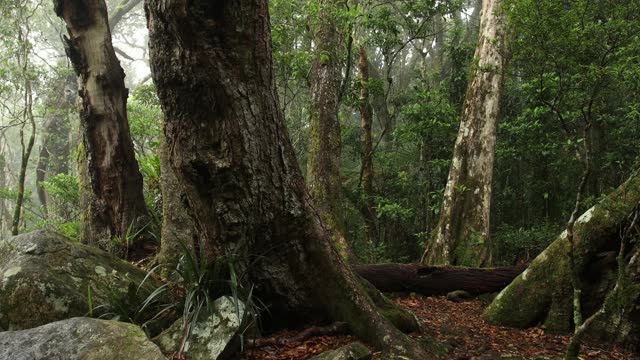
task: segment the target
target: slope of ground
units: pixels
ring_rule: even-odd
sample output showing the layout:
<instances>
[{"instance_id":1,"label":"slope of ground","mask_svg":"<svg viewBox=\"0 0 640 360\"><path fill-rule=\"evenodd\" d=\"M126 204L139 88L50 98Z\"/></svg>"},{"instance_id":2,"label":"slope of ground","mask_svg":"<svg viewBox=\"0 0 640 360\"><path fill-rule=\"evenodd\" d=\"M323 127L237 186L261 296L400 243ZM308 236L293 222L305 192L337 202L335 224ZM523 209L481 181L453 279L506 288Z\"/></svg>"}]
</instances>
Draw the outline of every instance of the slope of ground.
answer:
<instances>
[{"instance_id":1,"label":"slope of ground","mask_svg":"<svg viewBox=\"0 0 640 360\"><path fill-rule=\"evenodd\" d=\"M403 307L413 312L424 325L425 333L432 337L449 350L451 359L487 360L492 359L559 359L564 353L569 337L545 334L543 329L539 327L523 330L489 325L482 318L482 312L487 305L480 300L476 299L463 302L454 302L442 297L409 296L396 298L395 301ZM296 332L286 331L275 335L283 339L283 344L270 346L249 350L242 354L243 358L260 360L308 359L324 351L334 349L355 340L353 336L343 335L313 337L301 342L287 342L286 339L294 337ZM622 359L627 360L640 359L639 355L626 352L606 345L589 344L582 349L581 359ZM374 352L374 359L380 359Z\"/></svg>"}]
</instances>

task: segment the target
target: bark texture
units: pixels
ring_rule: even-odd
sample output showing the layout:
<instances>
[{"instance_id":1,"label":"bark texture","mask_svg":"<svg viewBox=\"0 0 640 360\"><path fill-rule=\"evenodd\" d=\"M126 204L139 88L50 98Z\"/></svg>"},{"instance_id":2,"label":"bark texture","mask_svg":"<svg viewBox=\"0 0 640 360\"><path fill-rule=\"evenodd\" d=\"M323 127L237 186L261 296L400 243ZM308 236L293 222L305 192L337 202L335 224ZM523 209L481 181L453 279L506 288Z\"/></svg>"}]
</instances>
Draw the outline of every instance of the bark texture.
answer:
<instances>
[{"instance_id":1,"label":"bark texture","mask_svg":"<svg viewBox=\"0 0 640 360\"><path fill-rule=\"evenodd\" d=\"M475 54L476 64L465 98L460 126L454 149L453 158L445 191L442 211L435 235L423 255L423 262L430 264L474 265L483 265L490 262L490 217L491 191L496 135L496 127L504 78L504 71L507 64L507 37L504 18L499 14L500 0L483 0L480 35Z\"/></svg>"},{"instance_id":2,"label":"bark texture","mask_svg":"<svg viewBox=\"0 0 640 360\"><path fill-rule=\"evenodd\" d=\"M502 290L508 285L523 271L525 267L483 269L456 267L436 267L417 264L374 264L372 265L358 265L353 267L354 271L382 292L413 292L425 295L445 295L453 291L462 290L472 294L480 294L496 292Z\"/></svg>"},{"instance_id":3,"label":"bark texture","mask_svg":"<svg viewBox=\"0 0 640 360\"><path fill-rule=\"evenodd\" d=\"M366 48L361 46L359 52L359 58L358 67L360 74L361 87L360 98L360 107L362 138L361 163L361 184L364 200L364 207L363 212L365 223L365 240L370 243L377 243L376 218L376 211L375 204L373 200L373 180L374 176L373 159L373 145L372 134L373 112L370 102L369 85L369 65Z\"/></svg>"},{"instance_id":4,"label":"bark texture","mask_svg":"<svg viewBox=\"0 0 640 360\"><path fill-rule=\"evenodd\" d=\"M130 134L126 110L128 92L124 84L124 73L116 57L112 44L105 0L54 0L55 13L66 22L69 37L65 39L67 54L79 79L79 92L82 102L81 110L82 148L80 153L81 203L83 214L81 220L81 241L111 251L117 248L112 240L119 237L122 247L129 245L124 243L128 229L143 226L147 212L142 191L142 177L139 171Z\"/></svg>"},{"instance_id":5,"label":"bark texture","mask_svg":"<svg viewBox=\"0 0 640 360\"><path fill-rule=\"evenodd\" d=\"M570 262L568 256L569 246L565 231L552 244L531 263L529 267L498 295L484 313L490 323L522 328L533 326L542 323L551 332L569 332L573 327L573 303ZM579 274L585 296L582 302L583 314L585 318L596 312L614 283L617 263L615 259L621 236L620 232L626 225L629 215L640 202L640 177L635 173L628 181L598 204L583 214L574 224L574 237L575 271ZM636 259L627 261L629 277L634 279L636 285L625 287L631 291L612 297L610 301L617 300L621 307L627 309L622 318L634 315L637 322L639 314L638 257L630 254L624 255L628 259ZM608 333L625 332L619 325L629 325L629 321L616 321L622 317L611 312L602 328L609 328ZM638 326L634 335L638 336Z\"/></svg>"},{"instance_id":6,"label":"bark texture","mask_svg":"<svg viewBox=\"0 0 640 360\"><path fill-rule=\"evenodd\" d=\"M166 140L162 136L160 147L161 182L162 202L162 208L163 218L161 232L161 245L158 257L158 261L163 267L163 272L168 274L171 270L175 269L186 248L192 252L197 242L197 231L187 203L186 196L170 163L170 150L166 143Z\"/></svg>"},{"instance_id":7,"label":"bark texture","mask_svg":"<svg viewBox=\"0 0 640 360\"><path fill-rule=\"evenodd\" d=\"M331 229L341 254L348 259L352 259L353 255L344 236L341 222L342 186L340 171L341 141L341 129L339 119L339 94L342 77L342 67L340 59L340 51L344 44L342 40L341 27L337 12L345 5L343 0L321 0L320 5L320 24L314 37L314 41L316 45L315 58L312 69L312 90L307 178L310 192L326 226Z\"/></svg>"},{"instance_id":8,"label":"bark texture","mask_svg":"<svg viewBox=\"0 0 640 360\"><path fill-rule=\"evenodd\" d=\"M278 104L273 67L268 5L266 0L207 1L203 0L146 1L153 75L165 116L165 128L171 163L184 189L204 243L202 249L208 256L233 255L238 259L238 268L255 287L254 294L269 307L272 323L321 319L347 322L353 332L377 347L386 349L392 358L402 355L414 359L430 358L425 351L412 342L379 313L355 275L344 262L333 244L330 233L319 216L306 189Z\"/></svg>"}]
</instances>

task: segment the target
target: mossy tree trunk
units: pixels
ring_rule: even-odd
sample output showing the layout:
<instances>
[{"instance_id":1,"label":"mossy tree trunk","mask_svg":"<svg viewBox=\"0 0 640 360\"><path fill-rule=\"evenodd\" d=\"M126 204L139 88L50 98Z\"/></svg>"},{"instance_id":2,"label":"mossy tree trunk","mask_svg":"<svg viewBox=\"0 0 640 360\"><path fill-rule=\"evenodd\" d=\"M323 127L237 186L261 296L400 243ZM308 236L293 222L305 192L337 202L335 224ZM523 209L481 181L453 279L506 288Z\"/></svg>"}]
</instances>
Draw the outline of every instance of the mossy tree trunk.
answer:
<instances>
[{"instance_id":1,"label":"mossy tree trunk","mask_svg":"<svg viewBox=\"0 0 640 360\"><path fill-rule=\"evenodd\" d=\"M119 238L121 250L126 251L127 232L143 226L147 213L142 190L142 177L139 171L130 134L126 109L128 93L124 83L124 73L115 54L112 44L105 0L54 0L55 13L66 22L69 37L65 39L67 54L79 79L79 92L82 102L80 113L82 134L82 150L80 154L81 196L82 215L81 222L81 241L113 251L118 249L113 240Z\"/></svg>"},{"instance_id":2,"label":"mossy tree trunk","mask_svg":"<svg viewBox=\"0 0 640 360\"><path fill-rule=\"evenodd\" d=\"M542 253L531 263L529 267L498 295L485 312L488 321L494 324L523 328L534 326L541 323L551 332L569 332L573 327L573 299L569 255L569 242L565 231ZM615 191L598 204L587 211L576 221L573 229L574 235L574 271L579 274L584 293L589 293L590 297L584 297L582 304L584 316L588 317L599 309L609 289L612 281L610 274L615 273L616 265L615 257L621 238L620 230L629 222L629 215L640 202L640 177L636 173ZM624 255L629 268L628 272L635 274L635 285L627 287L630 292L611 298L615 299L624 298L622 308L635 309L635 316L638 316L638 275L632 268L638 264L637 256L628 253ZM619 329L615 319L621 316L611 313L602 328ZM638 336L636 325L636 332L634 336Z\"/></svg>"},{"instance_id":3,"label":"mossy tree trunk","mask_svg":"<svg viewBox=\"0 0 640 360\"><path fill-rule=\"evenodd\" d=\"M373 145L372 134L373 112L370 102L369 83L369 64L366 47L361 46L359 50L359 58L358 67L360 74L360 108L362 139L361 160L361 187L364 201L364 205L362 210L365 224L365 240L369 243L377 243L376 216L376 209L374 200L373 187L374 170L373 165Z\"/></svg>"},{"instance_id":4,"label":"mossy tree trunk","mask_svg":"<svg viewBox=\"0 0 640 360\"><path fill-rule=\"evenodd\" d=\"M207 256L234 255L238 260L238 268L255 287L254 294L268 306L272 324L290 322L298 325L305 320L346 321L354 333L390 354L388 358L397 358L401 355L413 359L433 358L390 323L380 312L357 278L336 250L329 228L325 226L308 193L284 124L277 97L273 67L268 5L266 0L207 1L203 0L146 0L153 76L165 116L165 128L171 163L184 190L204 243Z\"/></svg>"},{"instance_id":5,"label":"mossy tree trunk","mask_svg":"<svg viewBox=\"0 0 640 360\"><path fill-rule=\"evenodd\" d=\"M465 98L460 126L454 149L452 162L445 191L442 209L435 235L427 247L423 256L423 262L434 265L442 264L482 266L490 262L490 217L491 191L496 135L496 125L504 81L504 73L507 63L507 38L505 20L500 13L500 0L483 0L480 35L475 54L476 63Z\"/></svg>"},{"instance_id":6,"label":"mossy tree trunk","mask_svg":"<svg viewBox=\"0 0 640 360\"><path fill-rule=\"evenodd\" d=\"M320 3L319 24L314 37L315 49L315 58L312 68L312 76L310 128L307 178L310 192L326 226L331 229L341 253L348 259L353 259L353 255L344 236L342 221L342 183L340 173L341 141L341 129L339 119L339 95L342 77L342 67L341 58L345 46L343 38L341 22L339 18L339 11L344 10L345 0L322 0Z\"/></svg>"}]
</instances>

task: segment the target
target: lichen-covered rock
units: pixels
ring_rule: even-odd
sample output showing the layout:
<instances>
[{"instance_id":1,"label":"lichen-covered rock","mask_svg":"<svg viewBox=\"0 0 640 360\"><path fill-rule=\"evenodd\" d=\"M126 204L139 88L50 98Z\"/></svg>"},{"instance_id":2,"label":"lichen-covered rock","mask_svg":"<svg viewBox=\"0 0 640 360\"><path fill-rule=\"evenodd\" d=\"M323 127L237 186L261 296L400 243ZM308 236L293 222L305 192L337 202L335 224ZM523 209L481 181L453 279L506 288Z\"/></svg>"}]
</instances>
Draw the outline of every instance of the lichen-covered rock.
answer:
<instances>
[{"instance_id":1,"label":"lichen-covered rock","mask_svg":"<svg viewBox=\"0 0 640 360\"><path fill-rule=\"evenodd\" d=\"M312 360L365 360L370 359L372 354L368 348L359 342L353 342L338 349L330 351L325 352L319 355L312 358Z\"/></svg>"},{"instance_id":2,"label":"lichen-covered rock","mask_svg":"<svg viewBox=\"0 0 640 360\"><path fill-rule=\"evenodd\" d=\"M245 306L241 301L235 302L233 298L225 296L214 301L211 313L202 313L194 327L191 336L185 344L184 350L189 360L221 359L225 359L239 348L239 332L241 331L245 315ZM179 319L169 328L153 340L164 353L179 352L184 332L183 320Z\"/></svg>"},{"instance_id":3,"label":"lichen-covered rock","mask_svg":"<svg viewBox=\"0 0 640 360\"><path fill-rule=\"evenodd\" d=\"M87 318L72 318L25 330L3 332L0 336L0 359L25 360L43 359L90 360L161 360L166 359L157 346L150 341L138 326L127 323Z\"/></svg>"},{"instance_id":4,"label":"lichen-covered rock","mask_svg":"<svg viewBox=\"0 0 640 360\"><path fill-rule=\"evenodd\" d=\"M94 316L100 315L100 311L106 311L115 303L126 309L133 309L144 300L157 284L150 277L139 290L139 287L146 275L144 271L101 250L70 241L52 232L38 231L0 241L0 328L7 330L17 330L30 328L56 321L89 314L91 302Z\"/></svg>"}]
</instances>

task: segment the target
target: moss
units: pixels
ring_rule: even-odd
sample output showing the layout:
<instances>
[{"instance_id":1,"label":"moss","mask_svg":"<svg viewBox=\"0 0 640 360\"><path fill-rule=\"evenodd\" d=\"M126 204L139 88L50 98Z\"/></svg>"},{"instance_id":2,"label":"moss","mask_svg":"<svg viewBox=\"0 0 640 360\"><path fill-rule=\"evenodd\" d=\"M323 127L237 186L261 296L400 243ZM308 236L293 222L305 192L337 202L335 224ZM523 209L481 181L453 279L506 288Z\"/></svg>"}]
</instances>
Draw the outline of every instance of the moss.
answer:
<instances>
[{"instance_id":1,"label":"moss","mask_svg":"<svg viewBox=\"0 0 640 360\"><path fill-rule=\"evenodd\" d=\"M409 312L403 309L388 299L367 281L362 279L362 283L367 293L371 298L379 310L381 314L399 330L405 333L415 332L419 331L419 325L415 317Z\"/></svg>"},{"instance_id":2,"label":"moss","mask_svg":"<svg viewBox=\"0 0 640 360\"><path fill-rule=\"evenodd\" d=\"M485 315L490 323L523 328L542 323L552 332L568 332L572 327L572 289L570 279L570 271L567 257L569 244L565 234L562 234L540 255L532 262L528 269L503 290L486 310ZM592 209L586 213L576 222L574 232L576 244L575 248L577 272L583 273L587 265L593 262L596 254L611 244L612 239L618 239L619 226L626 221L628 215L640 200L640 178L635 174L624 184Z\"/></svg>"}]
</instances>

